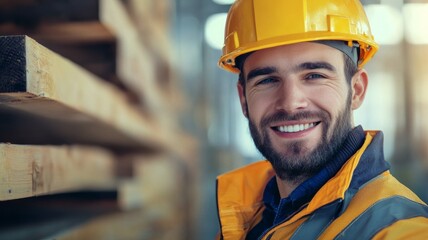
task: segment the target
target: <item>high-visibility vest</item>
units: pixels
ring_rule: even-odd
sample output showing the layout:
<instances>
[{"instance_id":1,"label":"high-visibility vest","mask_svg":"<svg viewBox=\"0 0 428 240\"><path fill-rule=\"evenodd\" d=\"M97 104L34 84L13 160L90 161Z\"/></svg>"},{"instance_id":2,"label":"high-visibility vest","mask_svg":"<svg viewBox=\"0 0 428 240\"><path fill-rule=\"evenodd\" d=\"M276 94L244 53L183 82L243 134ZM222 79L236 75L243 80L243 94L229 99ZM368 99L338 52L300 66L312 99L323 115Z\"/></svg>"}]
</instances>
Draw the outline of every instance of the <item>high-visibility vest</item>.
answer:
<instances>
[{"instance_id":1,"label":"high-visibility vest","mask_svg":"<svg viewBox=\"0 0 428 240\"><path fill-rule=\"evenodd\" d=\"M375 131L366 132L366 139L363 145L344 165L335 176L330 179L315 195L310 202L289 218L265 232L261 239L413 239L428 239L428 206L411 191L392 176L389 171L384 172L367 181L352 187L351 182L360 180L354 174L362 158L371 158L363 164L371 164L375 167L376 161L384 161L382 157L369 155L382 144L382 136ZM262 214L265 207L262 200L263 192L268 181L275 175L270 163L266 161L260 161L217 177L217 201L221 232L218 238L225 239L245 239L246 234L262 219Z\"/></svg>"}]
</instances>

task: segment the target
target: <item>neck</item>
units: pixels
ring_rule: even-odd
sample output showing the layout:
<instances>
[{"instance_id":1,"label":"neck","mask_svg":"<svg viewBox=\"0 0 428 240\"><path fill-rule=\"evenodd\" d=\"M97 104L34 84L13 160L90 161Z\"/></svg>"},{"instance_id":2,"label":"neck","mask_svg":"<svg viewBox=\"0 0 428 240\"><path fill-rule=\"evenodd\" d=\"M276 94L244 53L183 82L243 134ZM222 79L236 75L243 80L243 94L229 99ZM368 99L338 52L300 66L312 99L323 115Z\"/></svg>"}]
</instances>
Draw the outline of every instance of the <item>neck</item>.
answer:
<instances>
[{"instance_id":1,"label":"neck","mask_svg":"<svg viewBox=\"0 0 428 240\"><path fill-rule=\"evenodd\" d=\"M276 178L278 188L280 195L281 198L285 198L289 196L300 184L306 180L306 178L300 178L300 179L296 181L296 180L291 181L285 180L280 179L277 175Z\"/></svg>"}]
</instances>

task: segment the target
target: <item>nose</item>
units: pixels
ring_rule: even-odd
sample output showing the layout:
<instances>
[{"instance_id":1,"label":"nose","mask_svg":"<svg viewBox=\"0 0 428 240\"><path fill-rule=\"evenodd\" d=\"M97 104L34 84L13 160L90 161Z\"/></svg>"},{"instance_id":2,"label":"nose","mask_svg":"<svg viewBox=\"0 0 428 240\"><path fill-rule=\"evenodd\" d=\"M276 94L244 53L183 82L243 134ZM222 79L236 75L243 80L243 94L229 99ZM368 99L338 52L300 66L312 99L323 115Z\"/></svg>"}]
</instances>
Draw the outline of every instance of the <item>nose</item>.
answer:
<instances>
[{"instance_id":1,"label":"nose","mask_svg":"<svg viewBox=\"0 0 428 240\"><path fill-rule=\"evenodd\" d=\"M309 106L308 98L307 94L304 90L304 86L296 80L289 79L283 81L276 94L277 95L276 108L277 110L281 110L290 113L305 109Z\"/></svg>"}]
</instances>

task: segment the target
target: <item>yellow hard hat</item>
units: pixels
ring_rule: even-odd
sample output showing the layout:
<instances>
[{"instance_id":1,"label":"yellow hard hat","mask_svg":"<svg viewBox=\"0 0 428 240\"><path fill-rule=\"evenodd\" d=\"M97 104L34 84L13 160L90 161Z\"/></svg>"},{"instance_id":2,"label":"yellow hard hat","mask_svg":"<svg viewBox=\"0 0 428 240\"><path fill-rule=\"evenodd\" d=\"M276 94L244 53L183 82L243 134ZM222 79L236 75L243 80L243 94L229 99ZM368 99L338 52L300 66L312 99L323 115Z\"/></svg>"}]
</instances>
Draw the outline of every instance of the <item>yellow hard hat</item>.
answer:
<instances>
[{"instance_id":1,"label":"yellow hard hat","mask_svg":"<svg viewBox=\"0 0 428 240\"><path fill-rule=\"evenodd\" d=\"M219 61L220 67L234 73L240 72L235 65L235 59L242 54L258 50L282 45L309 41L330 40L339 40L348 42L349 47L353 46L353 42L357 42L360 49L358 63L359 68L369 61L378 48L370 29L369 23L363 8L359 0L236 0L229 11L226 23L223 53Z\"/></svg>"}]
</instances>

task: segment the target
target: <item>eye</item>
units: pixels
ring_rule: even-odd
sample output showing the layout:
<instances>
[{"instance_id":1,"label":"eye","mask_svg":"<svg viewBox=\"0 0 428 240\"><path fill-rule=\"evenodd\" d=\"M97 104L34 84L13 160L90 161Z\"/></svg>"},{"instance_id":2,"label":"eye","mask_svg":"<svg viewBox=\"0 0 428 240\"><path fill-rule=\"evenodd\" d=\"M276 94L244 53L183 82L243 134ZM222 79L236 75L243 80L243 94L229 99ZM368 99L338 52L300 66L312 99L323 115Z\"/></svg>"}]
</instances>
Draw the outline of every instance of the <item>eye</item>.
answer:
<instances>
[{"instance_id":1,"label":"eye","mask_svg":"<svg viewBox=\"0 0 428 240\"><path fill-rule=\"evenodd\" d=\"M269 77L265 78L257 82L256 85L264 85L273 83L277 82L277 79L276 79L272 77Z\"/></svg>"},{"instance_id":2,"label":"eye","mask_svg":"<svg viewBox=\"0 0 428 240\"><path fill-rule=\"evenodd\" d=\"M318 79L325 78L325 76L320 74L314 73L312 73L305 76L307 77L305 79L311 80L314 79Z\"/></svg>"}]
</instances>

